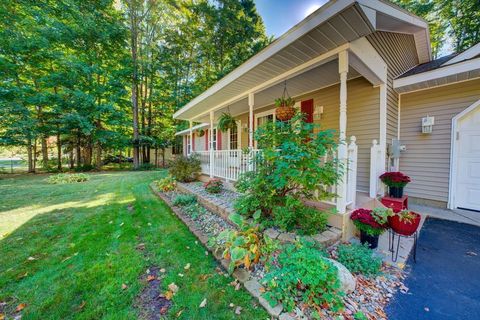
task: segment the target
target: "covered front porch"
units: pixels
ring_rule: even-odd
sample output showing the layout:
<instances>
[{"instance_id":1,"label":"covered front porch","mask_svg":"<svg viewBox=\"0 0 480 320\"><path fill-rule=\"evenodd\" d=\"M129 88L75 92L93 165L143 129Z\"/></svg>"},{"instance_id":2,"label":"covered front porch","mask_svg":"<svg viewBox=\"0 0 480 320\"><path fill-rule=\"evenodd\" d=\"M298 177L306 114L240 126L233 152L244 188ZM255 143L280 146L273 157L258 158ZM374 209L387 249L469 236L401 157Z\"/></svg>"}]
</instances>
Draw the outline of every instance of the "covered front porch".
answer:
<instances>
[{"instance_id":1,"label":"covered front porch","mask_svg":"<svg viewBox=\"0 0 480 320\"><path fill-rule=\"evenodd\" d=\"M386 129L386 121L380 120L386 117L386 65L365 38L357 41L341 46L305 63L293 71L288 71L248 92L234 101L224 101L215 107L201 110L190 118L190 128L179 133L185 137L185 155L195 154L200 158L203 175L220 178L230 181L236 181L242 173L255 170L254 156L261 152L254 139L254 131L262 124L268 121L275 121L274 98L281 96L286 85L289 94L297 101L295 106L299 111L307 114L307 121L320 124L323 129L335 129L339 144L337 156L339 161L346 169L343 177L331 191L336 197L327 201L326 204L335 206L339 214L344 214L357 206L356 197L358 192L374 197L379 190L378 177L385 168L385 141L380 133ZM237 129L222 133L217 128L218 119L225 112L237 118ZM372 118L364 120L368 128L363 124L356 124L354 119L347 123L347 100L352 104L352 114L373 112ZM357 186L358 166L360 160L361 189ZM359 157L359 141L361 149ZM351 98L347 92L352 92Z\"/></svg>"}]
</instances>

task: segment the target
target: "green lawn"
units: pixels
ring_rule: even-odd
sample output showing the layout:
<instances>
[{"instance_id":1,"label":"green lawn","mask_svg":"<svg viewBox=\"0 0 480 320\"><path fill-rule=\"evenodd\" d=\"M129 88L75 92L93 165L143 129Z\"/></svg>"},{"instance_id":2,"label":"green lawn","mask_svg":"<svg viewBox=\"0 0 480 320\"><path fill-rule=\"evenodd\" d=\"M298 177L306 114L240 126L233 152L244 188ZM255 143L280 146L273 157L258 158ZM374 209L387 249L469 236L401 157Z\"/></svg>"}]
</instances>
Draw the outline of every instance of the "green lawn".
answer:
<instances>
[{"instance_id":1,"label":"green lawn","mask_svg":"<svg viewBox=\"0 0 480 320\"><path fill-rule=\"evenodd\" d=\"M151 193L148 184L166 173L160 171L150 172L125 172L92 174L89 182L66 185L49 185L44 181L46 176L22 176L0 180L0 309L8 315L21 303L26 303L21 319L136 319L140 311L136 307L136 298L147 284L139 278L152 266L166 269L165 277L162 281L162 291L173 281L180 287L166 318L175 319L264 319L268 316L261 307L254 308L250 295L243 289L236 291L229 283L234 279L218 274L215 270L217 265L211 255L205 256L206 250L173 214L168 207ZM230 302L243 308L240 315L235 315L234 308L229 307ZM141 243L145 243L145 250L141 251L136 247ZM207 301L205 308L198 308L205 297ZM190 270L183 270L187 263L191 264ZM129 288L122 290L122 284L126 284ZM2 307L2 302L7 302L6 307Z\"/></svg>"}]
</instances>

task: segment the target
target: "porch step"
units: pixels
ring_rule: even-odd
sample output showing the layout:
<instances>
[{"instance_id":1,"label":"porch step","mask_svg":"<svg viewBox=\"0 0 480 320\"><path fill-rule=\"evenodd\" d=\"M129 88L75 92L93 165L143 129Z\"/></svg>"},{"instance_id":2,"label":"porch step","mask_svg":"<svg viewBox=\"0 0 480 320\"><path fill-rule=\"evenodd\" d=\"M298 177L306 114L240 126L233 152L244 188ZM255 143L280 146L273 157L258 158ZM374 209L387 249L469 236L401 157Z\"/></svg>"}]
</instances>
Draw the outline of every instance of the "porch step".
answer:
<instances>
[{"instance_id":1,"label":"porch step","mask_svg":"<svg viewBox=\"0 0 480 320\"><path fill-rule=\"evenodd\" d=\"M177 190L183 193L194 194L197 198L198 202L210 211L218 215L234 227L235 225L229 218L230 214L234 213L233 205L236 199L239 195L236 192L229 190L223 194L231 196L227 199L223 197L216 195L205 194L202 186L197 183L185 183L177 182ZM321 233L310 236L305 236L306 239L321 244L326 247L329 247L341 239L343 231L338 228L329 226L326 230ZM284 232L275 228L269 228L263 232L271 238L276 239L283 243L293 243L298 236L296 233L288 232Z\"/></svg>"}]
</instances>

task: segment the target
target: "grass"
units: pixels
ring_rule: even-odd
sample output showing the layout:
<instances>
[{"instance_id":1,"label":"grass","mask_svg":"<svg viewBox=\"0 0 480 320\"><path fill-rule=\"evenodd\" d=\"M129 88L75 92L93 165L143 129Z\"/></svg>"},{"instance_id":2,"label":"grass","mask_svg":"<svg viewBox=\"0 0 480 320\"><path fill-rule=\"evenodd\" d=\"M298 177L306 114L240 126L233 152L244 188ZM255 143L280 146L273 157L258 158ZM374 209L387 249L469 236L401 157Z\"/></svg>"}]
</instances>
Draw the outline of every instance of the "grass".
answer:
<instances>
[{"instance_id":1,"label":"grass","mask_svg":"<svg viewBox=\"0 0 480 320\"><path fill-rule=\"evenodd\" d=\"M162 171L144 172L125 172L92 174L88 182L63 185L50 185L45 182L47 175L33 176L21 176L0 180L0 265L0 311L12 315L19 304L23 303L27 305L21 312L23 319L135 319L140 314L135 302L146 283L139 279L151 265L166 269L165 277L162 281L162 292L172 281L179 286L179 291L173 298L173 304L166 317L170 319L267 319L267 315L261 307L254 307L250 295L243 289L236 291L229 283L234 279L216 273L217 265L211 255L206 256L205 249L188 230L173 214L168 207L151 193L148 186L151 181L165 175ZM235 315L230 303L241 306L241 315ZM141 251L136 247L141 243L145 243L145 250ZM205 297L207 301L206 307L198 308ZM192 264L190 270L183 270L186 263ZM126 284L128 288L122 291L122 284ZM1 302L8 302L3 308Z\"/></svg>"}]
</instances>

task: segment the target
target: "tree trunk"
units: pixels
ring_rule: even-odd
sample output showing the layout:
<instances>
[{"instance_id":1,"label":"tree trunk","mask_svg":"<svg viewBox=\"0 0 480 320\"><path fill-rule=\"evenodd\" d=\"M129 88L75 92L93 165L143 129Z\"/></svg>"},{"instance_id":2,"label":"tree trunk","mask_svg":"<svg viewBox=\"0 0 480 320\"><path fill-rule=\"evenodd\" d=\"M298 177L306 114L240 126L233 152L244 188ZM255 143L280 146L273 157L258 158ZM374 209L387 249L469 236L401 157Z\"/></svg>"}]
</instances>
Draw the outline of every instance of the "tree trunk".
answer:
<instances>
[{"instance_id":1,"label":"tree trunk","mask_svg":"<svg viewBox=\"0 0 480 320\"><path fill-rule=\"evenodd\" d=\"M80 133L78 131L77 135L76 148L76 164L77 168L80 168L81 166L81 147L80 145L81 141L80 137Z\"/></svg>"},{"instance_id":2,"label":"tree trunk","mask_svg":"<svg viewBox=\"0 0 480 320\"><path fill-rule=\"evenodd\" d=\"M162 148L162 166L164 169L166 165L165 160L165 148Z\"/></svg>"},{"instance_id":3,"label":"tree trunk","mask_svg":"<svg viewBox=\"0 0 480 320\"><path fill-rule=\"evenodd\" d=\"M47 141L46 137L41 137L41 143L42 161L42 167L45 169L49 168L48 167L48 154Z\"/></svg>"},{"instance_id":4,"label":"tree trunk","mask_svg":"<svg viewBox=\"0 0 480 320\"><path fill-rule=\"evenodd\" d=\"M96 146L96 158L95 162L96 164L96 168L97 170L101 170L102 166L102 149L101 145L99 141L97 141Z\"/></svg>"},{"instance_id":5,"label":"tree trunk","mask_svg":"<svg viewBox=\"0 0 480 320\"><path fill-rule=\"evenodd\" d=\"M28 139L27 142L27 147L28 165L28 173L34 173L33 156L32 143L31 139Z\"/></svg>"},{"instance_id":6,"label":"tree trunk","mask_svg":"<svg viewBox=\"0 0 480 320\"><path fill-rule=\"evenodd\" d=\"M61 149L62 145L61 142L61 138L60 133L57 133L57 169L60 171L62 171L62 154Z\"/></svg>"},{"instance_id":7,"label":"tree trunk","mask_svg":"<svg viewBox=\"0 0 480 320\"><path fill-rule=\"evenodd\" d=\"M136 9L135 1L130 1L130 12L131 43L132 69L132 98L133 130L133 161L134 169L139 169L139 138L138 115L138 61L137 57L138 51L137 45L138 39L138 27L139 21Z\"/></svg>"},{"instance_id":8,"label":"tree trunk","mask_svg":"<svg viewBox=\"0 0 480 320\"><path fill-rule=\"evenodd\" d=\"M33 147L33 171L31 172L35 173L36 171L37 154L37 141L35 137Z\"/></svg>"},{"instance_id":9,"label":"tree trunk","mask_svg":"<svg viewBox=\"0 0 480 320\"><path fill-rule=\"evenodd\" d=\"M70 159L69 167L70 169L74 169L74 152L73 145L70 151L70 154L69 159L70 157L69 161Z\"/></svg>"}]
</instances>

